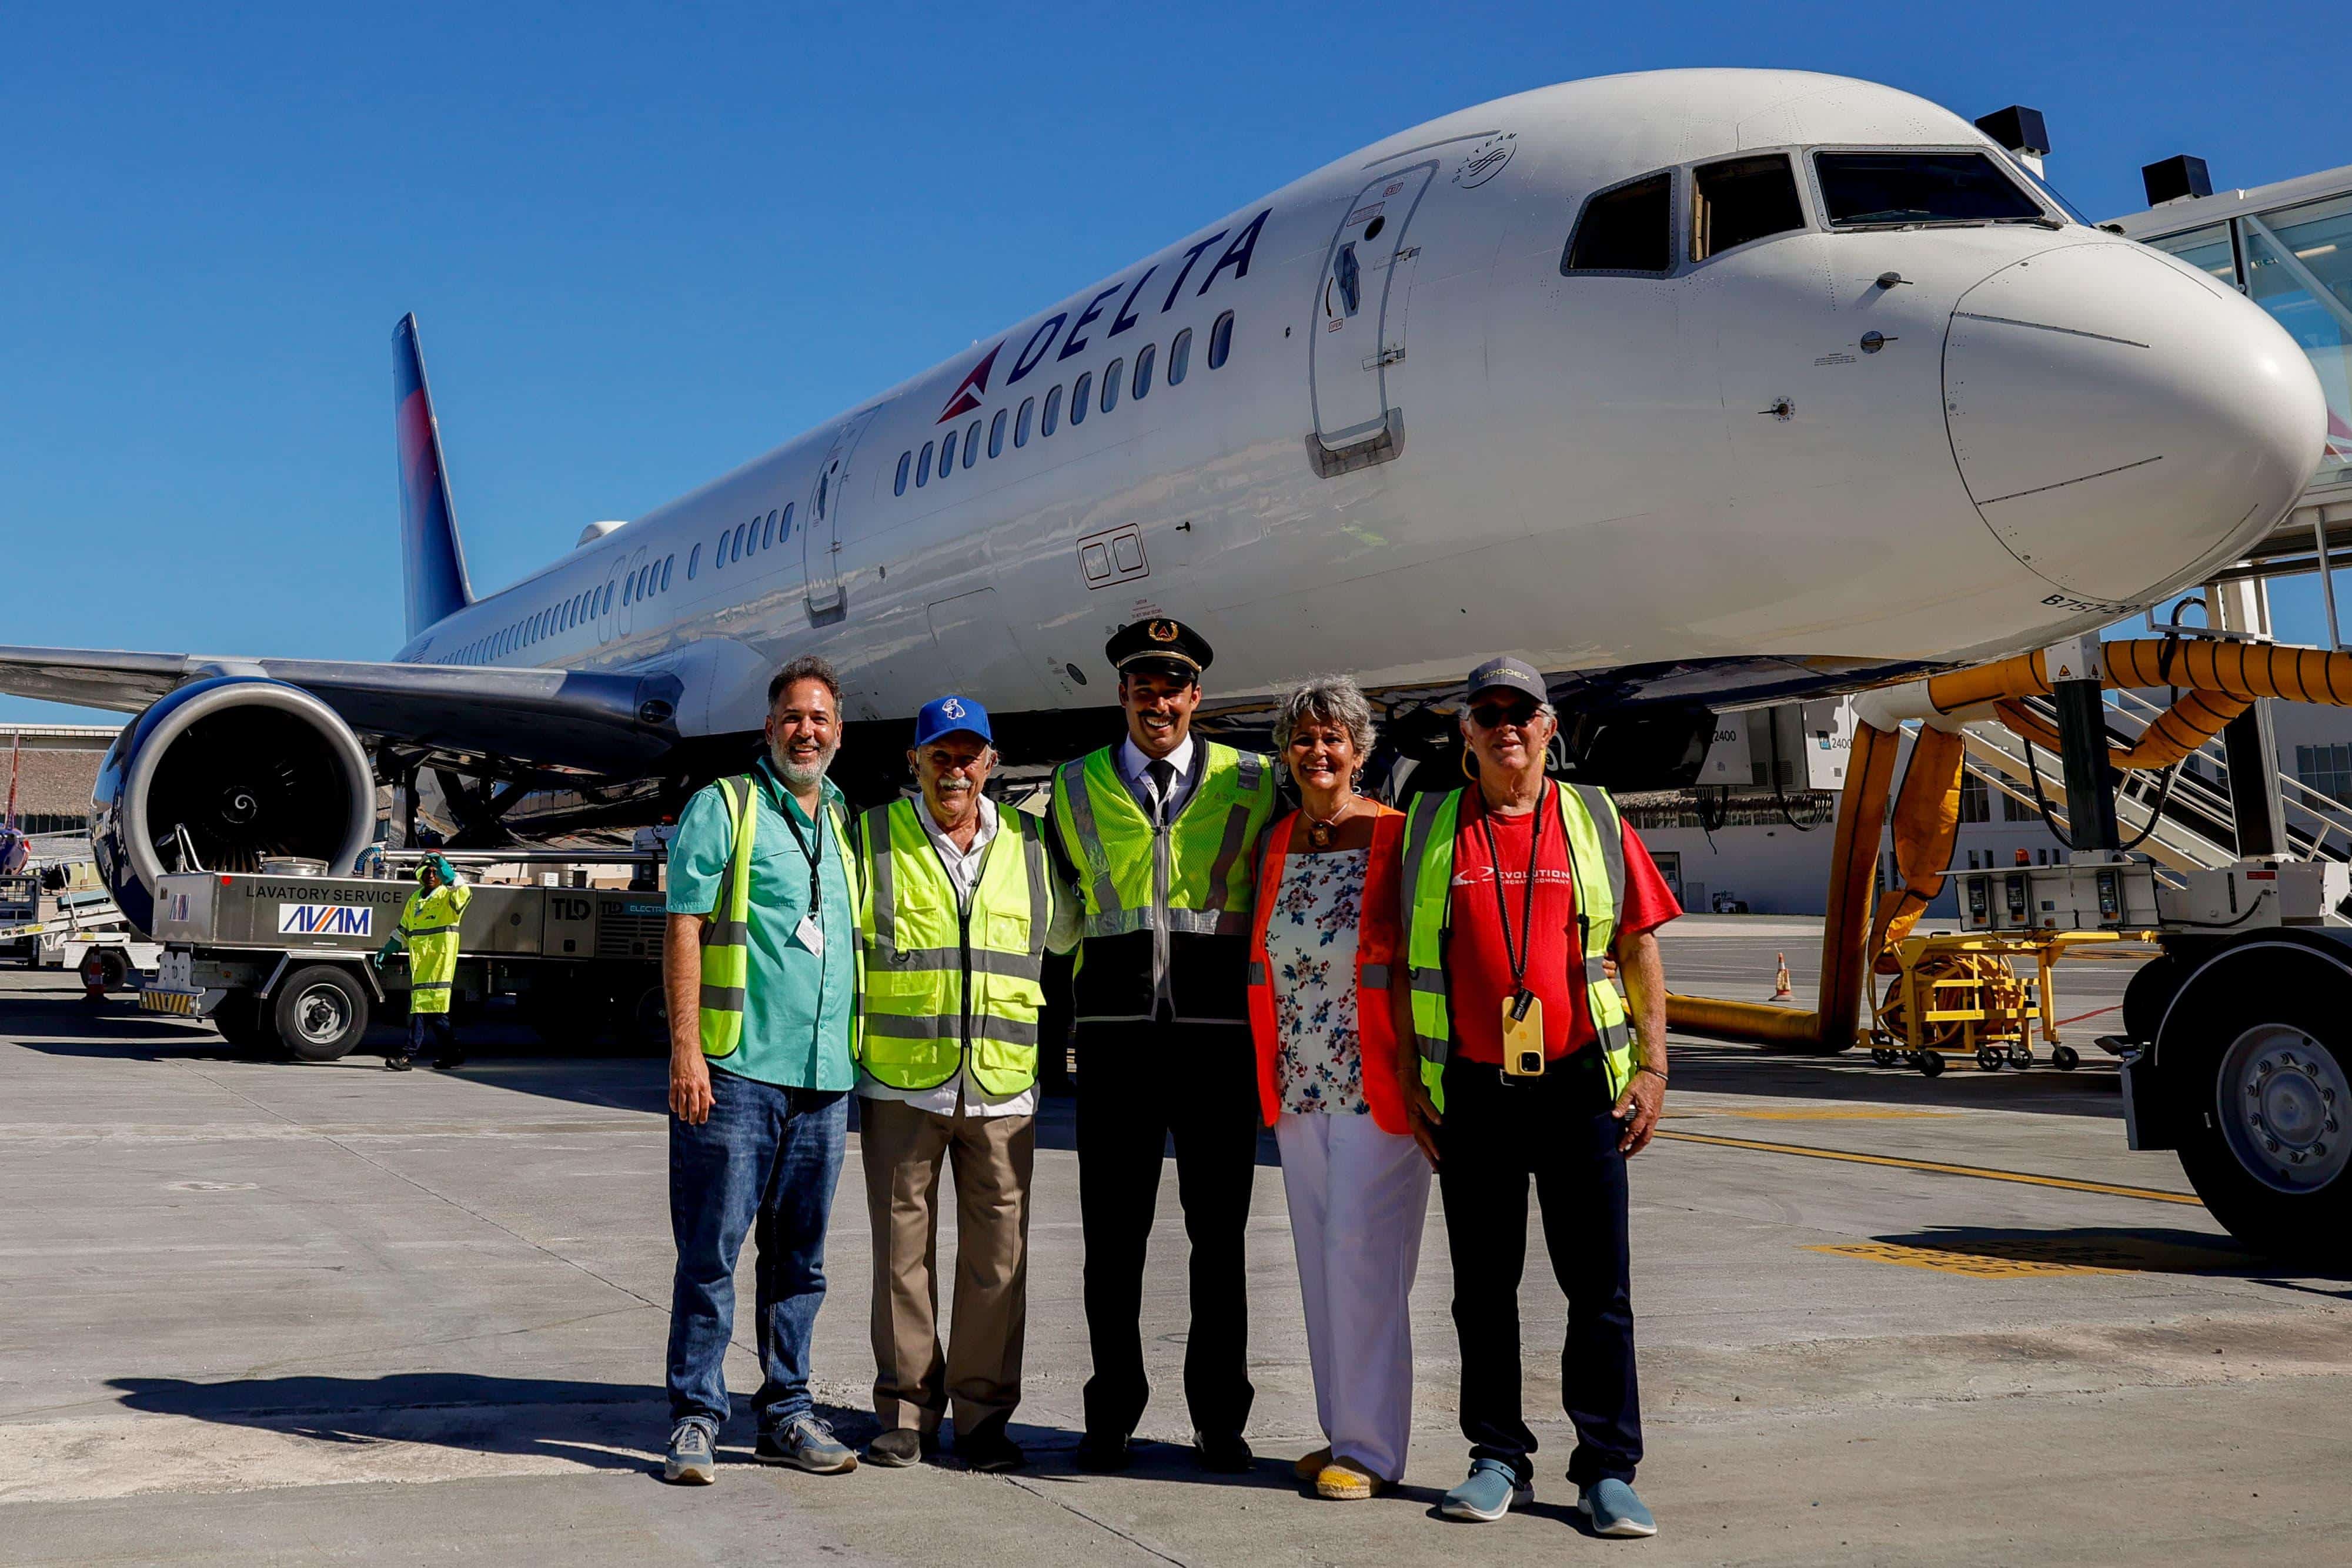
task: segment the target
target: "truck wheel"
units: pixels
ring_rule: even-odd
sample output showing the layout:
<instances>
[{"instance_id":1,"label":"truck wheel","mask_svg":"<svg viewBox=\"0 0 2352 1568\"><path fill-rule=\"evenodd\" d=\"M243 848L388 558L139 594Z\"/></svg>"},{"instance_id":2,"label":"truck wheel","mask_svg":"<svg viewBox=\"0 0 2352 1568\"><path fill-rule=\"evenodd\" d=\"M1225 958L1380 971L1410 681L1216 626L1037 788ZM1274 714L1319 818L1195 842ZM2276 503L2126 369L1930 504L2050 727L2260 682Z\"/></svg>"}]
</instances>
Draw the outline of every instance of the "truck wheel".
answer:
<instances>
[{"instance_id":1,"label":"truck wheel","mask_svg":"<svg viewBox=\"0 0 2352 1568\"><path fill-rule=\"evenodd\" d=\"M2200 1009L2194 1048L2166 1064L2190 1098L2181 1108L2180 1161L2195 1189L2217 1219L2241 1241L2271 1255L2332 1266L2352 1259L2352 1138L2344 1124L2352 1106L2352 1035L2312 1002L2273 994L2265 1018L2248 1019L2243 1006L2227 1009L2210 1004Z\"/></svg>"},{"instance_id":2,"label":"truck wheel","mask_svg":"<svg viewBox=\"0 0 2352 1568\"><path fill-rule=\"evenodd\" d=\"M252 992L241 989L229 991L215 1006L210 1017L226 1042L242 1057L258 1057L277 1051L279 1042L272 1023L265 1018L262 1006Z\"/></svg>"},{"instance_id":3,"label":"truck wheel","mask_svg":"<svg viewBox=\"0 0 2352 1568\"><path fill-rule=\"evenodd\" d=\"M354 977L337 966L317 964L295 972L279 984L271 1011L278 1036L297 1059L311 1062L331 1061L344 1056L359 1043L370 1021L367 994Z\"/></svg>"}]
</instances>

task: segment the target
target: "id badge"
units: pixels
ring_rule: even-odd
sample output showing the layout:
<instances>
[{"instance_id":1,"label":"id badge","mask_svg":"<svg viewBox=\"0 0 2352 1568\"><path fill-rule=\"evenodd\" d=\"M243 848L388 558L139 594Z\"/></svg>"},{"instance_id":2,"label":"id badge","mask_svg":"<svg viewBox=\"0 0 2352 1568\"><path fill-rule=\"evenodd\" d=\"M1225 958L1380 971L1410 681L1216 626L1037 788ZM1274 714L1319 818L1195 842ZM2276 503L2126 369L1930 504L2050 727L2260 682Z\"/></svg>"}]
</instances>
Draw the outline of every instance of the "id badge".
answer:
<instances>
[{"instance_id":1,"label":"id badge","mask_svg":"<svg viewBox=\"0 0 2352 1568\"><path fill-rule=\"evenodd\" d=\"M803 915L793 933L793 940L814 955L822 956L824 950L824 936L821 925L813 914Z\"/></svg>"},{"instance_id":2,"label":"id badge","mask_svg":"<svg viewBox=\"0 0 2352 1568\"><path fill-rule=\"evenodd\" d=\"M1544 1075L1546 1061L1541 999L1528 991L1513 998L1506 997L1501 1005L1503 1073L1509 1078L1533 1078Z\"/></svg>"}]
</instances>

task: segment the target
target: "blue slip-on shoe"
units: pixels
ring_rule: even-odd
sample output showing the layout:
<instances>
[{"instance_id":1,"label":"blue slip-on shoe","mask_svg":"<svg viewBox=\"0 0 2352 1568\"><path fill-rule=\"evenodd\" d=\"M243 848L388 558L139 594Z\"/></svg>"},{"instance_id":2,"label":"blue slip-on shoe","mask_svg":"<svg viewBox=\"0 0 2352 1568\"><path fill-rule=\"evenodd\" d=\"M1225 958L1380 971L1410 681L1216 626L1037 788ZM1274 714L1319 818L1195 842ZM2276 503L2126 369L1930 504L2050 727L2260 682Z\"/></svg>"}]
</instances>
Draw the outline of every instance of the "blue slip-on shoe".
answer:
<instances>
[{"instance_id":1,"label":"blue slip-on shoe","mask_svg":"<svg viewBox=\"0 0 2352 1568\"><path fill-rule=\"evenodd\" d=\"M715 1457L710 1429L698 1420L687 1420L677 1423L671 1437L665 1459L664 1477L667 1481L678 1484L710 1484L715 1479Z\"/></svg>"},{"instance_id":2,"label":"blue slip-on shoe","mask_svg":"<svg viewBox=\"0 0 2352 1568\"><path fill-rule=\"evenodd\" d=\"M1590 1518L1596 1534L1607 1537L1632 1538L1654 1536L1658 1531L1654 1517L1628 1482L1613 1479L1605 1479L1581 1490L1578 1506L1580 1512Z\"/></svg>"},{"instance_id":3,"label":"blue slip-on shoe","mask_svg":"<svg viewBox=\"0 0 2352 1568\"><path fill-rule=\"evenodd\" d=\"M1475 1460L1465 1479L1446 1493L1439 1507L1444 1518L1489 1522L1500 1519L1514 1506L1523 1506L1533 1500L1532 1485L1519 1481L1510 1465L1494 1458Z\"/></svg>"},{"instance_id":4,"label":"blue slip-on shoe","mask_svg":"<svg viewBox=\"0 0 2352 1568\"><path fill-rule=\"evenodd\" d=\"M776 1431L759 1437L754 1453L759 1461L793 1467L812 1473L827 1474L845 1472L856 1469L858 1461L854 1451L835 1437L827 1424L811 1414L804 1413L791 1418Z\"/></svg>"}]
</instances>

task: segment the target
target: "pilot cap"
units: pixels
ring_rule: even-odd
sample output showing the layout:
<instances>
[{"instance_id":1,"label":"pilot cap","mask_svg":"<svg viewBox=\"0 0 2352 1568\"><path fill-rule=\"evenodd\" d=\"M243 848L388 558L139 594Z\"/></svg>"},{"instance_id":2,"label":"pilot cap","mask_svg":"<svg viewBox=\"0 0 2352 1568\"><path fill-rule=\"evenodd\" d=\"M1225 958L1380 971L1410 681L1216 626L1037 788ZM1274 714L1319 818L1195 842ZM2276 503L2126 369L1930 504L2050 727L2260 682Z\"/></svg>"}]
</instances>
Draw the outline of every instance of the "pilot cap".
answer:
<instances>
[{"instance_id":1,"label":"pilot cap","mask_svg":"<svg viewBox=\"0 0 2352 1568\"><path fill-rule=\"evenodd\" d=\"M1213 660L1212 646L1193 630L1173 618L1155 618L1133 622L1120 629L1105 644L1106 656L1119 673L1165 673L1196 680Z\"/></svg>"},{"instance_id":2,"label":"pilot cap","mask_svg":"<svg viewBox=\"0 0 2352 1568\"><path fill-rule=\"evenodd\" d=\"M1549 695L1541 676L1528 664L1507 655L1488 660L1472 671L1467 679L1465 693L1473 700L1483 691L1495 688L1509 689L1532 697L1539 703L1549 701Z\"/></svg>"},{"instance_id":3,"label":"pilot cap","mask_svg":"<svg viewBox=\"0 0 2352 1568\"><path fill-rule=\"evenodd\" d=\"M983 705L968 697L951 694L937 698L922 706L918 715L914 743L919 748L947 735L959 732L968 733L986 743L993 745L989 716Z\"/></svg>"}]
</instances>

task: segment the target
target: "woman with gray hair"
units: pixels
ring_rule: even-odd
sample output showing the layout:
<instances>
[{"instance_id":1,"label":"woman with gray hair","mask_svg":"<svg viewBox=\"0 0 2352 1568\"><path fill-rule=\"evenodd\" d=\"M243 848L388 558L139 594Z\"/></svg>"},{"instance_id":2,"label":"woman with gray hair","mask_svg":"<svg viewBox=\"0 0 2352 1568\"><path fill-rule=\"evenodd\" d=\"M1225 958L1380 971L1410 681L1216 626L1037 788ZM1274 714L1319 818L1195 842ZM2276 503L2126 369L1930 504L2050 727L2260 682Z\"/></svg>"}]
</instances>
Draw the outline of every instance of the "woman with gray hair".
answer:
<instances>
[{"instance_id":1,"label":"woman with gray hair","mask_svg":"<svg viewBox=\"0 0 2352 1568\"><path fill-rule=\"evenodd\" d=\"M1410 1436L1412 1373L1409 1304L1429 1194L1430 1170L1409 1133L1400 1088L1391 988L1407 986L1398 917L1403 815L1355 792L1377 734L1369 703L1351 681L1336 677L1307 681L1284 698L1275 729L1275 752L1297 786L1302 807L1269 829L1256 883L1248 1005L1258 1064L1261 1113L1276 1132L1299 1271L1318 1416L1328 1446L1298 1460L1296 1470L1326 1499L1364 1499L1392 1487L1403 1473Z\"/></svg>"}]
</instances>

